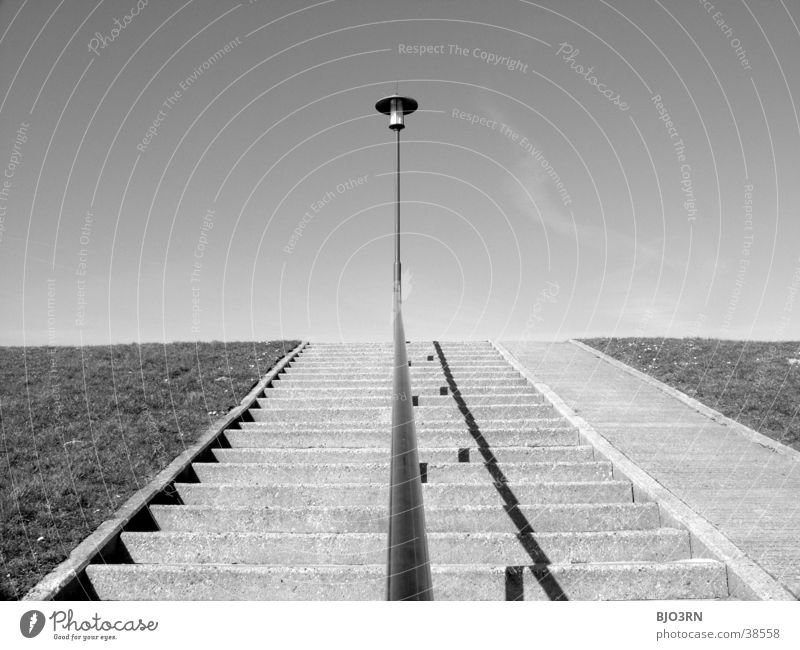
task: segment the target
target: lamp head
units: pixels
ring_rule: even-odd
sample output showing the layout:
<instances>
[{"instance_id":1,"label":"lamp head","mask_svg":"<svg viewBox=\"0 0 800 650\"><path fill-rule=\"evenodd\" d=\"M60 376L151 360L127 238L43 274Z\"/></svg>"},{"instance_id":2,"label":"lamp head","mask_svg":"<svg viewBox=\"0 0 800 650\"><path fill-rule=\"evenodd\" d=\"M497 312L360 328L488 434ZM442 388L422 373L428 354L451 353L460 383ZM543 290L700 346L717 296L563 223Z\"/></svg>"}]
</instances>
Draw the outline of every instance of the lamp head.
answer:
<instances>
[{"instance_id":1,"label":"lamp head","mask_svg":"<svg viewBox=\"0 0 800 650\"><path fill-rule=\"evenodd\" d=\"M418 106L417 101L409 97L402 97L396 94L384 98L378 101L375 106L377 111L390 116L389 128L393 130L400 130L404 128L404 116L412 113L417 110Z\"/></svg>"}]
</instances>

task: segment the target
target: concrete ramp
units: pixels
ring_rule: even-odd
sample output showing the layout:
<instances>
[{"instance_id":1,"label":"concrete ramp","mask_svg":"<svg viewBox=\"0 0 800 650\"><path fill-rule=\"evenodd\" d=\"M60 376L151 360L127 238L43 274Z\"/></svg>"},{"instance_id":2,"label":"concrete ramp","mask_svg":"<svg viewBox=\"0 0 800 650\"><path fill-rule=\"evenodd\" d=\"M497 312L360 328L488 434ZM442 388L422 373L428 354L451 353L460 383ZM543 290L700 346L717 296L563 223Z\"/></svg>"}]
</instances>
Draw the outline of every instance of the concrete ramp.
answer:
<instances>
[{"instance_id":1,"label":"concrete ramp","mask_svg":"<svg viewBox=\"0 0 800 650\"><path fill-rule=\"evenodd\" d=\"M800 597L800 453L764 436L648 376L578 342L551 343L515 342L503 345L528 377L549 387L580 420L642 472L668 498L680 503L697 518L706 533L700 533L693 546L714 549L728 561L730 587L738 596L768 599L787 599Z\"/></svg>"}]
</instances>

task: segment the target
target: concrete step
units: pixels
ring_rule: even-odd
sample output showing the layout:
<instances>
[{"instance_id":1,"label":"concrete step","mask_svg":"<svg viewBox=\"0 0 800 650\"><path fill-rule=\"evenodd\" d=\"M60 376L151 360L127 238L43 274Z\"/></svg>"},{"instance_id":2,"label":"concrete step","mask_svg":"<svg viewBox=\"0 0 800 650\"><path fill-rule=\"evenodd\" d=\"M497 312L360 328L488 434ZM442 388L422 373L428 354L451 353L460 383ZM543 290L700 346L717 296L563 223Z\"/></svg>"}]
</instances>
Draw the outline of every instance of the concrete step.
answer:
<instances>
[{"instance_id":1,"label":"concrete step","mask_svg":"<svg viewBox=\"0 0 800 650\"><path fill-rule=\"evenodd\" d=\"M359 348L382 348L392 351L394 342L387 340L385 341L325 342L317 342L311 343L304 349L329 349L340 348L348 350ZM440 341L436 342L444 349L467 348L471 349L481 347L493 349L492 343L488 340L472 340L468 341ZM435 345L434 341L426 340L409 340L405 341L408 349L425 348L435 349Z\"/></svg>"},{"instance_id":2,"label":"concrete step","mask_svg":"<svg viewBox=\"0 0 800 650\"><path fill-rule=\"evenodd\" d=\"M389 460L390 448L389 440L385 439L386 444L380 447L338 448L333 447L307 448L216 448L212 450L213 457L221 463L362 463L383 462ZM498 463L528 462L585 462L594 460L593 447L585 445L571 445L569 446L511 447L500 447L490 450ZM418 451L420 462L439 463L447 462L478 463L486 462L484 456L474 442L472 446L435 448L421 447Z\"/></svg>"},{"instance_id":3,"label":"concrete step","mask_svg":"<svg viewBox=\"0 0 800 650\"><path fill-rule=\"evenodd\" d=\"M391 378L393 374L393 368L390 366L374 368L345 368L338 370L316 367L298 367L288 367L284 374L294 377L304 376L311 377L326 377L337 378L341 377L371 379ZM457 382L478 377L509 377L513 378L520 377L520 373L508 364L488 367L476 366L468 370L464 369L458 376L453 370L454 380ZM439 377L445 374L440 366L428 365L424 366L412 364L409 368L411 378Z\"/></svg>"},{"instance_id":4,"label":"concrete step","mask_svg":"<svg viewBox=\"0 0 800 650\"><path fill-rule=\"evenodd\" d=\"M309 351L298 355L294 360L307 360L341 362L352 360L356 362L381 362L394 363L394 351L388 353L358 354L313 352ZM452 353L445 353L445 361L455 360L459 361L469 359L474 359L480 361L500 361L507 363L503 357L498 352L489 350L481 350L473 351L465 350ZM442 363L435 349L408 350L407 359L430 363Z\"/></svg>"},{"instance_id":5,"label":"concrete step","mask_svg":"<svg viewBox=\"0 0 800 650\"><path fill-rule=\"evenodd\" d=\"M224 432L225 441L233 447L319 448L336 447L356 448L363 447L389 447L391 431L384 426L376 426L368 429L358 428L322 428L306 426L289 427L255 423L241 423L241 429L229 429ZM552 426L553 427L506 429L482 430L493 451L504 447L525 447L577 445L579 441L578 429ZM452 427L428 428L417 425L418 444L422 447L476 447L476 441L465 427Z\"/></svg>"},{"instance_id":6,"label":"concrete step","mask_svg":"<svg viewBox=\"0 0 800 650\"><path fill-rule=\"evenodd\" d=\"M317 343L308 345L304 349L304 353L314 351L340 351L348 353L355 351L362 350L371 352L382 351L392 354L393 350L393 342L365 342L363 343ZM490 341L477 341L461 342L438 342L444 353L463 350L496 350ZM406 345L408 352L414 352L422 350L430 350L435 354L436 347L432 341L407 341Z\"/></svg>"},{"instance_id":7,"label":"concrete step","mask_svg":"<svg viewBox=\"0 0 800 650\"><path fill-rule=\"evenodd\" d=\"M175 488L185 505L242 505L265 507L280 506L291 507L326 506L346 504L351 505L387 506L389 493L386 481L380 483L282 484L250 486L200 483L176 483ZM423 485L424 506L487 505L504 504L503 497L512 494L518 503L542 504L573 503L632 503L632 487L628 481L604 480L580 482L518 482L509 488L505 486L496 487L487 482L473 484L455 483L451 484L435 483Z\"/></svg>"},{"instance_id":8,"label":"concrete step","mask_svg":"<svg viewBox=\"0 0 800 650\"><path fill-rule=\"evenodd\" d=\"M521 404L504 403L499 399L493 403L483 404L468 404L468 410L479 423L489 420L540 419L545 418L563 420L559 412L550 403L525 403ZM414 410L415 416L421 419L440 419L449 418L454 408L461 415L457 401L451 398L450 402L445 401L440 405L427 406L421 405Z\"/></svg>"},{"instance_id":9,"label":"concrete step","mask_svg":"<svg viewBox=\"0 0 800 650\"><path fill-rule=\"evenodd\" d=\"M465 347L449 350L442 348L443 352L445 356L454 355L481 355L486 356L493 355L498 358L501 358L500 353L491 346L482 346L477 348L469 348ZM407 346L407 353L409 357L414 356L426 358L432 355L436 360L438 357L438 353L434 345L427 346ZM311 349L310 348L303 351L300 355L322 355L326 356L337 355L348 355L352 353L352 350L339 350L329 349L324 351ZM357 352L366 356L386 356L390 358L394 357L394 352L393 348L390 348L372 352L368 354Z\"/></svg>"},{"instance_id":10,"label":"concrete step","mask_svg":"<svg viewBox=\"0 0 800 650\"><path fill-rule=\"evenodd\" d=\"M383 358L392 359L395 353L391 348L368 352L360 350L341 350L329 349L324 351L308 348L298 355L304 357L308 356L329 357L333 358L337 357L346 358L356 356L368 356L374 358ZM491 347L463 348L448 350L442 349L446 357L455 356L478 356L502 358L498 351ZM407 353L408 357L426 358L432 355L436 360L438 356L435 346L407 346Z\"/></svg>"},{"instance_id":11,"label":"concrete step","mask_svg":"<svg viewBox=\"0 0 800 650\"><path fill-rule=\"evenodd\" d=\"M477 418L477 423L481 432L487 437L491 434L490 444L493 444L493 437L495 433L509 431L524 431L535 432L542 429L565 428L572 428L571 425L566 425L562 417L552 417L542 416L540 417L516 418L489 418L483 417ZM457 426L467 426L459 423L457 419L433 419L419 413L419 409L415 409L415 422L417 430L431 430L452 429Z\"/></svg>"},{"instance_id":12,"label":"concrete step","mask_svg":"<svg viewBox=\"0 0 800 650\"><path fill-rule=\"evenodd\" d=\"M277 463L193 463L192 467L201 483L248 485L304 483L377 483L383 480L389 481L390 466L388 461L377 463L329 463L323 464ZM516 481L590 481L609 480L613 477L611 464L605 461L584 462L516 463L490 464L476 462L426 463L426 480L428 484L443 483L479 483L506 478L513 488Z\"/></svg>"},{"instance_id":13,"label":"concrete step","mask_svg":"<svg viewBox=\"0 0 800 650\"><path fill-rule=\"evenodd\" d=\"M152 505L149 509L161 531L227 532L357 532L386 533L388 526L388 506L321 506L301 508L280 507L260 508L248 506L196 506ZM659 513L656 503L613 503L601 504L520 505L513 509L526 520L535 532L558 532L636 530L654 529L659 527ZM426 530L430 532L500 532L515 533L519 530L507 508L496 505L475 506L469 505L425 507Z\"/></svg>"},{"instance_id":14,"label":"concrete step","mask_svg":"<svg viewBox=\"0 0 800 650\"><path fill-rule=\"evenodd\" d=\"M325 371L337 374L353 374L393 372L395 363L377 362L368 360L360 361L343 360L339 361L313 360L298 360L287 365L287 373L303 370ZM497 372L514 369L506 361L498 357L496 360L469 360L448 362L448 368L457 380L460 374L470 375L478 371ZM439 361L415 360L409 358L411 371L419 370L443 372L443 367Z\"/></svg>"},{"instance_id":15,"label":"concrete step","mask_svg":"<svg viewBox=\"0 0 800 650\"><path fill-rule=\"evenodd\" d=\"M269 409L251 408L248 412L255 422L278 424L294 428L307 426L312 423L318 426L332 425L337 422L343 426L351 426L356 427L360 423L369 423L375 426L385 425L391 422L391 404L381 407L344 408L292 409Z\"/></svg>"},{"instance_id":16,"label":"concrete step","mask_svg":"<svg viewBox=\"0 0 800 650\"><path fill-rule=\"evenodd\" d=\"M342 381L368 380L379 381L392 379L394 371L392 367L364 367L332 368L306 365L290 367L281 378L307 377L323 379L327 378ZM457 384L462 381L473 380L477 378L486 377L493 380L497 378L520 378L519 373L510 366L484 367L475 364L469 371L465 368L459 369L451 369L451 376ZM446 376L441 367L429 365L413 365L408 368L412 381L417 381L421 379L432 379L443 380Z\"/></svg>"},{"instance_id":17,"label":"concrete step","mask_svg":"<svg viewBox=\"0 0 800 650\"><path fill-rule=\"evenodd\" d=\"M288 374L320 372L326 372L337 376L360 375L377 375L388 372L391 376L394 370L393 362L389 363L334 363L299 361L288 365L284 371ZM498 361L489 363L457 362L448 366L457 381L456 370L467 376L481 373L492 374L510 371L519 374L512 366L500 358ZM409 372L443 374L444 370L439 362L415 362L411 360L409 367Z\"/></svg>"},{"instance_id":18,"label":"concrete step","mask_svg":"<svg viewBox=\"0 0 800 650\"><path fill-rule=\"evenodd\" d=\"M725 566L713 560L686 560L666 563L631 563L531 566L509 569L506 565L488 566L471 565L431 566L435 600L549 600L560 599L583 600L635 600L712 599L728 597ZM385 562L372 565L352 566L237 566L170 564L137 565L133 564L109 565L98 564L87 566L87 575L99 597L104 600L378 600L385 598Z\"/></svg>"},{"instance_id":19,"label":"concrete step","mask_svg":"<svg viewBox=\"0 0 800 650\"><path fill-rule=\"evenodd\" d=\"M489 363L495 363L500 362L507 363L499 353L490 351L479 351L477 352L460 352L446 355L446 361L462 362ZM427 355L424 351L421 353L413 353L408 355L408 358L414 362L442 364L435 350Z\"/></svg>"},{"instance_id":20,"label":"concrete step","mask_svg":"<svg viewBox=\"0 0 800 650\"><path fill-rule=\"evenodd\" d=\"M319 348L305 347L300 356L314 355L325 356L351 356L355 354L362 355L393 357L394 352L392 347L375 349L368 351L362 348ZM489 344L484 346L469 347L465 346L451 349L442 348L445 355L489 355L500 356L499 352ZM434 345L413 345L407 345L407 356L424 356L433 355L436 359L437 351Z\"/></svg>"},{"instance_id":21,"label":"concrete step","mask_svg":"<svg viewBox=\"0 0 800 650\"><path fill-rule=\"evenodd\" d=\"M258 407L264 409L278 409L302 411L306 409L332 409L382 407L392 406L393 396L391 392L384 395L358 395L352 390L349 395L324 397L313 394L291 397L280 397L272 395L257 399ZM497 407L504 405L535 406L541 408L553 408L538 395L506 393L495 395L474 397L469 401L470 406L488 406ZM421 395L414 393L406 399L417 397L417 407L457 407L456 399L451 395Z\"/></svg>"},{"instance_id":22,"label":"concrete step","mask_svg":"<svg viewBox=\"0 0 800 650\"><path fill-rule=\"evenodd\" d=\"M367 396L391 398L392 388L390 384L380 386L368 385L354 387L350 386L303 387L295 385L290 382L279 381L265 390L266 398L283 398L294 399L311 397L316 398L329 398L354 396ZM496 395L527 395L533 400L543 403L547 403L546 398L535 390L533 386L516 383L506 385L486 385L477 387L471 386L468 390L460 389L461 396L469 405L472 400L489 399ZM412 395L426 395L453 398L449 393L449 386L446 395L440 395L441 388L447 385L441 382L428 382L412 386Z\"/></svg>"},{"instance_id":23,"label":"concrete step","mask_svg":"<svg viewBox=\"0 0 800 650\"><path fill-rule=\"evenodd\" d=\"M131 560L139 564L165 563L172 564L346 564L351 565L379 563L386 557L386 533L247 533L239 532L207 533L158 531L154 532L122 532L120 539ZM684 560L690 557L689 534L682 530L664 528L656 530L537 533L522 537L509 533L428 533L429 557L432 564L498 564L519 565L545 563L636 562Z\"/></svg>"},{"instance_id":24,"label":"concrete step","mask_svg":"<svg viewBox=\"0 0 800 650\"><path fill-rule=\"evenodd\" d=\"M258 407L264 409L281 409L289 411L311 409L373 408L390 408L392 404L392 392L381 395L359 395L354 391L350 391L345 395L330 397L323 397L311 392L299 397L278 397L271 395L257 400ZM410 400L413 396L406 396Z\"/></svg>"},{"instance_id":25,"label":"concrete step","mask_svg":"<svg viewBox=\"0 0 800 650\"><path fill-rule=\"evenodd\" d=\"M382 381L376 381L371 379L345 378L341 379L331 378L298 377L280 374L278 379L272 382L271 388L288 388L310 390L340 389L358 391L370 388L391 390L392 382L390 376ZM530 386L526 379L519 376L499 379L483 380L478 379L459 381L457 387L462 394L473 392L483 394L484 387L494 387L503 388L512 387L517 388ZM415 379L412 383L412 390L446 387L449 393L449 385L443 376L439 378Z\"/></svg>"},{"instance_id":26,"label":"concrete step","mask_svg":"<svg viewBox=\"0 0 800 650\"><path fill-rule=\"evenodd\" d=\"M543 395L536 393L518 392L516 388L508 389L502 391L494 392L490 394L479 395L472 393L463 394L459 389L459 396L467 405L473 414L480 411L482 407L500 408L502 406L533 406L539 411L544 409L552 410L553 408L550 402L545 399ZM443 407L458 403L455 396L451 394L443 395L428 395L417 393L419 407Z\"/></svg>"},{"instance_id":27,"label":"concrete step","mask_svg":"<svg viewBox=\"0 0 800 650\"><path fill-rule=\"evenodd\" d=\"M337 366L341 368L348 368L365 366L394 367L394 355L328 355L324 354L312 355L301 354L291 361L292 367L307 364L318 364L322 366ZM463 354L448 356L445 362L452 367L457 366L469 369L487 364L509 366L508 362L498 354ZM434 354L409 354L407 358L413 365L442 367L442 361ZM428 359L431 355L434 359Z\"/></svg>"},{"instance_id":28,"label":"concrete step","mask_svg":"<svg viewBox=\"0 0 800 650\"><path fill-rule=\"evenodd\" d=\"M383 409L375 409L380 418L353 420L333 416L330 422L320 420L288 421L273 418L263 421L239 422L242 429L256 429L278 433L290 432L302 429L317 431L349 429L353 431L385 431L392 429ZM492 419L482 419L478 422L479 428L484 435L514 431L534 432L551 429L574 429L571 425L567 424L560 418L540 417L542 418L520 418L508 420ZM414 419L417 431L468 431L466 422L457 418L437 419L422 417L416 412ZM262 413L274 413L274 411L262 411Z\"/></svg>"},{"instance_id":29,"label":"concrete step","mask_svg":"<svg viewBox=\"0 0 800 650\"><path fill-rule=\"evenodd\" d=\"M391 420L391 402L384 406L364 407L355 407L283 408L250 408L249 413L255 421L262 422L297 423L324 422L386 422ZM507 405L501 404L471 406L468 410L481 425L484 421L526 419L561 419L557 412L551 405L543 404ZM453 399L447 403L437 406L419 406L414 409L415 421L438 420L457 421L464 422L464 416Z\"/></svg>"},{"instance_id":30,"label":"concrete step","mask_svg":"<svg viewBox=\"0 0 800 650\"><path fill-rule=\"evenodd\" d=\"M360 372L355 372L348 370L336 373L330 372L320 372L312 369L306 370L296 368L277 374L278 380L299 379L342 382L354 384L358 382L371 381L377 383L391 381L393 377L393 371L390 367L382 371ZM490 377L491 381L499 379L525 379L510 366L504 370L481 373L477 371L454 376L454 380L459 384L464 381L474 381L484 375ZM430 368L426 369L412 364L409 368L409 374L414 381L423 381L442 380L446 374L441 369Z\"/></svg>"}]
</instances>

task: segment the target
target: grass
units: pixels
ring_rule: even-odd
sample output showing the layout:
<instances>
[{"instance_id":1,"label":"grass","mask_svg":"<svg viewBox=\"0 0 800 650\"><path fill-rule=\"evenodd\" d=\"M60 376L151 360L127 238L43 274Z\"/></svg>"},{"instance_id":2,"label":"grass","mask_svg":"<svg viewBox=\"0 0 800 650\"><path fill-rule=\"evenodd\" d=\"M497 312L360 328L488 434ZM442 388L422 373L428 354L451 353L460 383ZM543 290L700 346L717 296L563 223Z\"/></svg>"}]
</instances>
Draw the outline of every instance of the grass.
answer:
<instances>
[{"instance_id":1,"label":"grass","mask_svg":"<svg viewBox=\"0 0 800 650\"><path fill-rule=\"evenodd\" d=\"M595 338L583 342L679 390L731 418L779 442L800 450L800 342L762 342L707 339Z\"/></svg>"},{"instance_id":2,"label":"grass","mask_svg":"<svg viewBox=\"0 0 800 650\"><path fill-rule=\"evenodd\" d=\"M210 423L238 404L254 385L297 341L277 341L252 343L188 343L99 346L93 347L0 347L0 600L18 599L67 556L71 550L195 440Z\"/></svg>"}]
</instances>

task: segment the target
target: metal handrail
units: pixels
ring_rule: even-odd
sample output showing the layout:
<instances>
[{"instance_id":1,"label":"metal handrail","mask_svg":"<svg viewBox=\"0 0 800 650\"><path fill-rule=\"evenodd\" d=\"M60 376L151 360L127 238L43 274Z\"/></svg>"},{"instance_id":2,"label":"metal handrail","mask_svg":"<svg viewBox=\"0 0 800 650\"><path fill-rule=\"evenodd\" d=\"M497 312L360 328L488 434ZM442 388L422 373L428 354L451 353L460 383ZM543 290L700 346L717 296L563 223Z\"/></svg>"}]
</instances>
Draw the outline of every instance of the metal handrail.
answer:
<instances>
[{"instance_id":1,"label":"metal handrail","mask_svg":"<svg viewBox=\"0 0 800 650\"><path fill-rule=\"evenodd\" d=\"M402 300L400 246L400 132L404 127L404 116L414 112L419 107L415 99L395 95L381 99L376 105L376 110L390 117L389 127L396 135L395 215L393 285L393 327L394 355L389 520L387 575L387 600L432 600L433 595L425 525L419 461L405 336L402 315Z\"/></svg>"},{"instance_id":2,"label":"metal handrail","mask_svg":"<svg viewBox=\"0 0 800 650\"><path fill-rule=\"evenodd\" d=\"M401 307L400 294L396 287L394 303L394 363L392 409L392 426L388 554L387 600L433 600L433 594L425 524L417 441L414 418L410 377Z\"/></svg>"}]
</instances>

